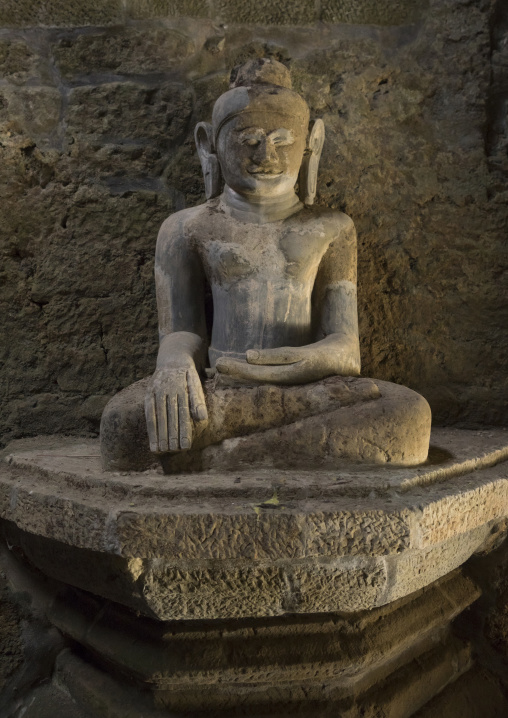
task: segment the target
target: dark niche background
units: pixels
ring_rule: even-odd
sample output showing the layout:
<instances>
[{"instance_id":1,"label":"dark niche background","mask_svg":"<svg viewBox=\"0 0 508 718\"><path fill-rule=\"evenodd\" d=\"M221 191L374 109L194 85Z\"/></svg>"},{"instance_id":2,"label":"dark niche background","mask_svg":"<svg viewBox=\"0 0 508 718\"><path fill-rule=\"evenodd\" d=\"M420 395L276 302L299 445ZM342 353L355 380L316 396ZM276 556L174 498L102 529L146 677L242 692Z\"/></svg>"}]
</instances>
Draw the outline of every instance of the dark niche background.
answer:
<instances>
[{"instance_id":1,"label":"dark niche background","mask_svg":"<svg viewBox=\"0 0 508 718\"><path fill-rule=\"evenodd\" d=\"M430 401L436 422L473 426L503 423L507 415L506 336L506 279L508 43L508 11L503 2L451 0L385 0L288 0L276 2L220 0L34 1L4 0L0 8L0 229L2 252L0 291L2 433L4 440L37 433L96 431L103 406L116 391L153 371L157 346L156 313L152 272L157 228L169 213L204 201L200 168L192 139L195 122L210 119L213 102L228 85L229 69L252 56L273 56L290 66L295 87L309 100L312 116L324 118L327 136L320 173L318 203L342 209L354 219L358 232L360 329L364 375L396 381L417 389Z\"/></svg>"}]
</instances>

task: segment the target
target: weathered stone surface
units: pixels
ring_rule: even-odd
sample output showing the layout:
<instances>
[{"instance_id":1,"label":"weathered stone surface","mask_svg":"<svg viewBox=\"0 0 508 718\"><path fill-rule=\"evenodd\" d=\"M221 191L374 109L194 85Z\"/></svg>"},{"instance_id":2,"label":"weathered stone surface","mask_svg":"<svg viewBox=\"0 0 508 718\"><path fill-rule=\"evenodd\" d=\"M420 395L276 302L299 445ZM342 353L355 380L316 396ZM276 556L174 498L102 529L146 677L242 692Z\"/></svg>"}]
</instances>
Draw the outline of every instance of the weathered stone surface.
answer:
<instances>
[{"instance_id":1,"label":"weathered stone surface","mask_svg":"<svg viewBox=\"0 0 508 718\"><path fill-rule=\"evenodd\" d=\"M53 48L53 53L57 67L61 75L69 78L92 75L99 73L129 74L167 73L188 56L193 54L196 48L192 39L176 30L164 28L152 29L140 29L134 28L121 34L113 31L105 31L95 34L80 34L61 39ZM143 123L138 120L137 125L138 132Z\"/></svg>"},{"instance_id":2,"label":"weathered stone surface","mask_svg":"<svg viewBox=\"0 0 508 718\"><path fill-rule=\"evenodd\" d=\"M461 565L487 542L493 529L492 523L479 527L469 532L456 535L450 535L447 540L438 543L430 548L418 551L407 551L395 558L391 556L387 557L387 571L392 581L386 592L387 601L396 599L436 580L439 576ZM384 603L385 595L382 600Z\"/></svg>"},{"instance_id":3,"label":"weathered stone surface","mask_svg":"<svg viewBox=\"0 0 508 718\"><path fill-rule=\"evenodd\" d=\"M490 609L486 617L485 630L486 636L493 647L503 658L505 663L508 658L508 579L504 576L496 587L496 599L495 603Z\"/></svg>"},{"instance_id":4,"label":"weathered stone surface","mask_svg":"<svg viewBox=\"0 0 508 718\"><path fill-rule=\"evenodd\" d=\"M2 127L9 137L11 133L25 134L31 137L38 138L43 147L49 138L57 129L60 118L61 106L61 93L54 87L34 87L16 88L2 87L0 94L0 120Z\"/></svg>"},{"instance_id":5,"label":"weathered stone surface","mask_svg":"<svg viewBox=\"0 0 508 718\"><path fill-rule=\"evenodd\" d=\"M43 423L49 431L62 431L74 423L77 416L83 428L97 426L104 403L95 401L95 415L89 396L104 396L118 385L123 355L110 345L107 335L112 337L135 321L146 328L131 339L132 352L128 362L132 379L136 380L140 360L146 364L141 376L150 370L149 352L156 350L156 343L150 237L144 234L148 222L154 229L171 206L173 200L144 191L130 195L111 195L108 190L84 186L78 188L70 186L65 189L52 187L47 192L36 186L27 198L20 198L20 212L2 212L3 227L9 232L8 256L4 268L3 296L5 300L17 292L21 283L25 285L25 299L22 303L12 302L5 320L9 335L13 337L21 319L23 326L23 345L15 348L10 342L2 344L4 367L4 389L18 398L10 403L4 417L8 425L15 426L28 410L33 421ZM102 278L97 285L88 268L98 262L111 268L120 280L113 292L103 293ZM34 174L35 182L52 168L29 150L25 167ZM17 376L14 367L20 363L30 370L31 396L23 397L27 374ZM67 269L63 273L55 255L66 254ZM94 217L98 232L91 235L86 217ZM58 369L50 387L46 381L56 365ZM44 255L35 260L41 242L45 246ZM144 249L138 240L141 235L148 239ZM38 225L28 208L32 208L39 218ZM132 271L142 282L132 283ZM70 300L77 289L80 299Z\"/></svg>"},{"instance_id":6,"label":"weathered stone surface","mask_svg":"<svg viewBox=\"0 0 508 718\"><path fill-rule=\"evenodd\" d=\"M413 661L392 678L387 684L381 695L372 695L367 710L373 715L379 710L388 715L410 716L449 684L454 681L471 668L473 661L471 647L460 641L448 638L438 647ZM357 705L354 709L344 714L345 718L354 718Z\"/></svg>"},{"instance_id":7,"label":"weathered stone surface","mask_svg":"<svg viewBox=\"0 0 508 718\"><path fill-rule=\"evenodd\" d=\"M215 9L219 17L227 22L247 24L271 25L289 25L310 24L314 22L315 16L315 7L313 0L299 0L295 2L288 0L283 0L275 5L268 0L246 0L241 3L235 3L230 0L216 0Z\"/></svg>"},{"instance_id":8,"label":"weathered stone surface","mask_svg":"<svg viewBox=\"0 0 508 718\"><path fill-rule=\"evenodd\" d=\"M117 23L123 19L123 3L119 0L105 0L99 4L93 0L5 0L0 9L0 27L29 27L40 26L44 27L63 26L106 25Z\"/></svg>"},{"instance_id":9,"label":"weathered stone surface","mask_svg":"<svg viewBox=\"0 0 508 718\"><path fill-rule=\"evenodd\" d=\"M39 1L35 2L7 0L0 15L0 25L7 27L37 26L56 27L96 25L108 25L121 22L128 18L139 20L185 16L197 18L214 18L231 22L265 25L300 25L311 24L318 20L329 23L342 23L392 25L407 24L421 18L420 5L413 0L390 0L381 6L372 0L362 0L356 3L351 0L328 0L321 5L321 15L316 13L315 3L306 0L280 5L278 10L267 2L251 2L239 4L233 0L216 0L209 2L202 0L129 0L125 3L109 0L99 8L91 2L65 4L59 0L43 3Z\"/></svg>"},{"instance_id":10,"label":"weathered stone surface","mask_svg":"<svg viewBox=\"0 0 508 718\"><path fill-rule=\"evenodd\" d=\"M68 130L73 136L85 134L98 139L147 140L166 143L180 139L189 129L188 125L192 109L192 100L190 90L178 84L168 83L154 90L145 86L129 82L121 83L116 82L95 86L78 87L72 90L69 100Z\"/></svg>"},{"instance_id":11,"label":"weathered stone surface","mask_svg":"<svg viewBox=\"0 0 508 718\"><path fill-rule=\"evenodd\" d=\"M346 406L328 414L318 414L278 428L268 428L260 435L254 434L225 441L219 445L214 444L203 449L203 468L218 470L234 470L256 464L281 468L288 466L305 468L336 467L342 460L361 461L369 464L418 465L425 461L428 451L427 443L430 431L430 410L422 397L404 387L379 382L380 398L373 401ZM173 461L178 468L178 459L162 463L165 469L167 464L172 470Z\"/></svg>"},{"instance_id":12,"label":"weathered stone surface","mask_svg":"<svg viewBox=\"0 0 508 718\"><path fill-rule=\"evenodd\" d=\"M76 703L84 708L87 716L91 715L95 718L166 718L178 718L175 714L160 711L153 705L154 699L132 686L128 686L87 662L70 652L59 654L55 682L62 692L69 693Z\"/></svg>"},{"instance_id":13,"label":"weathered stone surface","mask_svg":"<svg viewBox=\"0 0 508 718\"><path fill-rule=\"evenodd\" d=\"M269 715L288 716L298 714L309 718L317 714L324 716L342 715L353 718L362 710L368 715L381 707L386 714L400 710L404 706L417 709L470 667L472 662L470 647L446 635L437 647L431 648L423 642L410 653L425 650L424 646L431 649L420 654L404 668L399 668L383 681L387 666L357 678L350 674L338 679L332 676L315 677L316 664L303 665L303 676L293 658L293 665L279 683L271 665L259 682L249 683L251 666L245 665L241 669L248 682L236 684L227 680L213 683L194 681L192 687L171 685L168 690L157 690L156 699L158 705L172 711L190 711L193 716L234 716L240 709L246 715ZM242 660L240 647L232 644L234 660ZM399 666L397 657L392 654L388 663L392 669ZM301 655L302 645L301 639L295 655ZM357 654L353 659L353 667L358 659ZM265 628L265 640L270 640ZM345 634L340 640L347 643Z\"/></svg>"},{"instance_id":14,"label":"weathered stone surface","mask_svg":"<svg viewBox=\"0 0 508 718\"><path fill-rule=\"evenodd\" d=\"M481 678L477 677L472 685L475 693L481 691L481 685L488 686L494 700L499 690L506 696L508 685L507 667L508 663L508 584L507 580L508 570L508 542L505 535L493 536L493 541L489 548L471 559L467 565L467 573L479 587L482 593L482 599L464 616L458 622L457 629L462 637L472 643L479 658L478 663L485 668ZM477 698L471 697L472 704L477 704ZM449 698L448 703L452 700L453 693ZM504 715L501 710L498 715Z\"/></svg>"},{"instance_id":15,"label":"weathered stone surface","mask_svg":"<svg viewBox=\"0 0 508 718\"><path fill-rule=\"evenodd\" d=\"M426 2L420 3L413 0L389 0L383 3L379 3L372 0L324 0L321 4L321 13L320 18L323 22L332 23L348 23L382 25L398 25L409 24L419 19L426 8Z\"/></svg>"},{"instance_id":16,"label":"weathered stone surface","mask_svg":"<svg viewBox=\"0 0 508 718\"><path fill-rule=\"evenodd\" d=\"M385 512L373 509L367 509L360 514L352 513L345 511L332 514L327 511L314 511L309 514L306 520L305 530L306 538L306 555L319 555L325 544L330 556L347 555L354 556L359 554L376 555L383 555L402 552L411 546L410 518L408 513L403 510L388 517Z\"/></svg>"},{"instance_id":17,"label":"weathered stone surface","mask_svg":"<svg viewBox=\"0 0 508 718\"><path fill-rule=\"evenodd\" d=\"M257 387L223 387L207 381L204 388L209 419L208 425L193 442L192 450L177 456L163 457L162 464L165 471L170 474L199 470L234 471L256 466L267 467L308 469L337 468L344 460L361 461L371 464L418 465L427 459L430 428L430 411L423 397L403 387L365 379L331 377L321 382L291 387L264 385ZM101 421L101 451L104 468L111 471L148 469L153 465L155 457L149 449L144 402L149 382L148 378L129 387L111 399L104 411Z\"/></svg>"},{"instance_id":18,"label":"weathered stone surface","mask_svg":"<svg viewBox=\"0 0 508 718\"><path fill-rule=\"evenodd\" d=\"M127 16L137 20L150 18L173 17L181 15L198 18L206 18L210 16L210 3L205 0L127 0Z\"/></svg>"},{"instance_id":19,"label":"weathered stone surface","mask_svg":"<svg viewBox=\"0 0 508 718\"><path fill-rule=\"evenodd\" d=\"M99 615L100 602L91 603L75 592L62 593L50 610L49 617L62 632L106 657L113 662L146 681L152 682L160 688L183 688L214 683L221 675L223 683L247 683L251 685L274 682L332 678L341 682L346 688L353 675L364 675L370 669L383 666L389 653L391 667L403 661L403 655L412 639L412 652L418 653L427 643L430 637L479 596L473 583L454 573L426 590L383 608L368 612L343 615L331 614L316 621L315 617L260 619L248 627L240 622L222 622L210 630L202 621L195 624L162 624L143 619L138 622L112 605ZM308 644L304 661L290 664L288 660L303 640ZM140 647L138 653L128 650L134 636L139 642L143 634L148 640L148 646ZM197 631L202 642L198 645L191 640ZM268 641L271 647L270 655L261 649ZM185 649L177 657L174 652L177 645ZM229 658L232 652L236 653L233 664ZM83 621L83 612L89 617Z\"/></svg>"},{"instance_id":20,"label":"weathered stone surface","mask_svg":"<svg viewBox=\"0 0 508 718\"><path fill-rule=\"evenodd\" d=\"M20 609L13 600L7 583L5 575L2 570L0 578L0 693L3 691L9 679L16 669L20 667L24 660L24 648L22 634L22 617Z\"/></svg>"},{"instance_id":21,"label":"weathered stone surface","mask_svg":"<svg viewBox=\"0 0 508 718\"><path fill-rule=\"evenodd\" d=\"M352 463L334 471L278 471L263 469L220 474L212 472L169 476L152 469L143 473L101 472L97 440L76 444L67 438L25 443L25 450L9 450L0 481L0 516L19 527L6 526L9 543L20 545L28 558L46 574L165 620L275 615L287 612L350 611L383 605L422 588L457 567L495 538L493 532L501 533L508 510L508 454L505 431L490 432L491 436L459 430L437 430L434 435L433 464L418 468L366 469Z\"/></svg>"},{"instance_id":22,"label":"weathered stone surface","mask_svg":"<svg viewBox=\"0 0 508 718\"><path fill-rule=\"evenodd\" d=\"M27 718L53 718L59 715L65 716L65 718L91 718L91 714L80 707L75 702L66 692L55 685L50 685L41 686L28 694L23 701L23 715Z\"/></svg>"},{"instance_id":23,"label":"weathered stone surface","mask_svg":"<svg viewBox=\"0 0 508 718\"><path fill-rule=\"evenodd\" d=\"M240 620L164 622L147 619L90 595L42 578L7 552L3 557L14 590L33 606L31 610L46 618L74 645L81 645L80 658L68 649L58 653L52 679L45 688L25 691L16 705L40 708L37 717L54 704L60 690L66 691L62 704L72 718L82 710L95 717L151 716L186 713L195 716L271 715L284 716L346 715L352 718L362 711L369 715L382 708L384 713L399 715L403 705L415 711L471 666L471 649L466 640L458 640L453 631L454 619L478 598L479 590L459 570L417 593L383 607L364 612ZM109 667L109 675L105 675L103 660Z\"/></svg>"},{"instance_id":24,"label":"weathered stone surface","mask_svg":"<svg viewBox=\"0 0 508 718\"><path fill-rule=\"evenodd\" d=\"M487 137L487 142L489 158L489 168L492 174L492 191L501 203L506 199L506 179L508 175L508 125L504 108L508 97L508 10L503 3L496 3L492 23L492 46L491 65L492 69L487 108L489 123L489 131Z\"/></svg>"},{"instance_id":25,"label":"weathered stone surface","mask_svg":"<svg viewBox=\"0 0 508 718\"><path fill-rule=\"evenodd\" d=\"M501 515L508 505L508 497L503 479L507 474L503 470L500 475L495 467L481 473L481 480L471 483L468 475L463 476L442 487L438 498L433 497L423 501L420 505L422 512L419 544L423 547L433 544L439 543L452 535L465 533L473 527L481 525L493 509L495 515ZM486 492L490 494L497 507L486 500ZM457 500L456 489L460 486L461 495Z\"/></svg>"},{"instance_id":26,"label":"weathered stone surface","mask_svg":"<svg viewBox=\"0 0 508 718\"><path fill-rule=\"evenodd\" d=\"M480 713L483 718L499 718L507 713L508 707L506 699L493 678L485 669L473 668L461 676L415 714L413 718L477 718Z\"/></svg>"},{"instance_id":27,"label":"weathered stone surface","mask_svg":"<svg viewBox=\"0 0 508 718\"><path fill-rule=\"evenodd\" d=\"M50 74L48 71L44 72L44 62L31 45L21 38L0 38L0 77L9 82L15 84L23 84L29 80L40 79L49 79Z\"/></svg>"},{"instance_id":28,"label":"weathered stone surface","mask_svg":"<svg viewBox=\"0 0 508 718\"><path fill-rule=\"evenodd\" d=\"M349 611L360 610L376 603L387 579L383 566L373 561L370 566L341 565L337 567L317 564L312 566L290 563L237 568L233 565L217 568L204 567L193 569L169 566L161 569L160 563L156 562L143 575L143 594L146 606L152 615L167 620L177 617L184 620L210 617L237 618L247 616L265 616L280 615L286 612L310 613L334 611L340 604L340 610Z\"/></svg>"}]
</instances>

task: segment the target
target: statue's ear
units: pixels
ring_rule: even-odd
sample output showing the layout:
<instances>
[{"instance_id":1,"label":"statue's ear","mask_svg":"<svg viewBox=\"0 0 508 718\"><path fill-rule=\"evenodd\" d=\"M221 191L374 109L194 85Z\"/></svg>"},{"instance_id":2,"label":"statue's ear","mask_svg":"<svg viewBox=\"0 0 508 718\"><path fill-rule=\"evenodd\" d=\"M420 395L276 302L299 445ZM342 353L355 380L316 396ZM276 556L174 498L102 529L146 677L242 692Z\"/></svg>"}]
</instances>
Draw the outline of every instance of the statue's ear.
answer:
<instances>
[{"instance_id":1,"label":"statue's ear","mask_svg":"<svg viewBox=\"0 0 508 718\"><path fill-rule=\"evenodd\" d=\"M209 123L201 122L196 125L195 132L195 141L202 168L204 178L206 198L210 199L219 195L221 191L221 173L218 158L214 150L212 126Z\"/></svg>"},{"instance_id":2,"label":"statue's ear","mask_svg":"<svg viewBox=\"0 0 508 718\"><path fill-rule=\"evenodd\" d=\"M300 200L308 205L313 204L316 193L318 168L325 137L325 130L323 120L317 119L314 123L311 129L299 176L299 190Z\"/></svg>"}]
</instances>

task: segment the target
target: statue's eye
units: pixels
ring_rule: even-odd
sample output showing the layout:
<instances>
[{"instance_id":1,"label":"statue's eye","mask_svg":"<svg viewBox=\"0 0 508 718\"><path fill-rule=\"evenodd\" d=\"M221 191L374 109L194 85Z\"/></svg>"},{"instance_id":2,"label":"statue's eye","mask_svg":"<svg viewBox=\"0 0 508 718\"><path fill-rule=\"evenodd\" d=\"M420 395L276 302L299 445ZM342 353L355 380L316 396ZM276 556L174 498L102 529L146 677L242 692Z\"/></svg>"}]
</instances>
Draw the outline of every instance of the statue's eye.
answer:
<instances>
[{"instance_id":1,"label":"statue's eye","mask_svg":"<svg viewBox=\"0 0 508 718\"><path fill-rule=\"evenodd\" d=\"M260 140L256 138L245 138L242 142L242 144L253 147L259 145Z\"/></svg>"},{"instance_id":2,"label":"statue's eye","mask_svg":"<svg viewBox=\"0 0 508 718\"><path fill-rule=\"evenodd\" d=\"M288 146L294 144L294 138L291 132L282 131L280 134L274 135L272 137L272 141L274 145L284 146Z\"/></svg>"},{"instance_id":3,"label":"statue's eye","mask_svg":"<svg viewBox=\"0 0 508 718\"><path fill-rule=\"evenodd\" d=\"M276 145L285 145L289 144L287 140L284 138L274 138L273 140L273 144Z\"/></svg>"}]
</instances>

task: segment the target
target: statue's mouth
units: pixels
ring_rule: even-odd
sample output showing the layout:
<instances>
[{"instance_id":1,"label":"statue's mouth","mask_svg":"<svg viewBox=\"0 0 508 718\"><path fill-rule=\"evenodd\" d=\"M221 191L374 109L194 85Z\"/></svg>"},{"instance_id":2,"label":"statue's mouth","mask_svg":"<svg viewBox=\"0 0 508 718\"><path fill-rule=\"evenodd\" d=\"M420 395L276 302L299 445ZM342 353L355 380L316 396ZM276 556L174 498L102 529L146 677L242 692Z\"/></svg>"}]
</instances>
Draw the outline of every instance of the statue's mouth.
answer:
<instances>
[{"instance_id":1,"label":"statue's mouth","mask_svg":"<svg viewBox=\"0 0 508 718\"><path fill-rule=\"evenodd\" d=\"M258 178L273 178L278 177L284 173L281 171L268 171L260 169L253 169L248 172Z\"/></svg>"}]
</instances>

